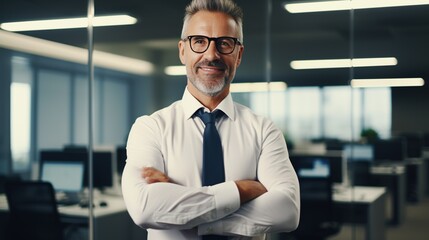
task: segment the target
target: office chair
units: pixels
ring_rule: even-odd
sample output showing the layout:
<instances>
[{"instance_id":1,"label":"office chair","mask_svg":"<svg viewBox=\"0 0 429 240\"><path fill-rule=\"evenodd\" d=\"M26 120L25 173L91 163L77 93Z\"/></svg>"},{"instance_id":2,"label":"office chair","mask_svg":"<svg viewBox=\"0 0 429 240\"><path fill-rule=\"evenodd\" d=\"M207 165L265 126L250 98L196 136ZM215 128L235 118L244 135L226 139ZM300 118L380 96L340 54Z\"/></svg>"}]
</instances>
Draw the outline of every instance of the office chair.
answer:
<instances>
[{"instance_id":1,"label":"office chair","mask_svg":"<svg viewBox=\"0 0 429 240\"><path fill-rule=\"evenodd\" d=\"M0 175L0 194L4 194L5 192L5 184L10 181L20 181L21 179L19 175L13 174L11 175Z\"/></svg>"},{"instance_id":2,"label":"office chair","mask_svg":"<svg viewBox=\"0 0 429 240\"><path fill-rule=\"evenodd\" d=\"M10 239L19 240L64 240L63 229L61 224L56 202L54 190L52 184L48 182L32 181L11 181L6 183L5 190L10 212L10 224L9 231Z\"/></svg>"},{"instance_id":3,"label":"office chair","mask_svg":"<svg viewBox=\"0 0 429 240\"><path fill-rule=\"evenodd\" d=\"M332 195L332 181L330 177L300 177L301 203L301 212L300 223L297 229L291 233L293 237L292 239L303 240L321 240L338 233L341 229L341 225L335 218Z\"/></svg>"}]
</instances>

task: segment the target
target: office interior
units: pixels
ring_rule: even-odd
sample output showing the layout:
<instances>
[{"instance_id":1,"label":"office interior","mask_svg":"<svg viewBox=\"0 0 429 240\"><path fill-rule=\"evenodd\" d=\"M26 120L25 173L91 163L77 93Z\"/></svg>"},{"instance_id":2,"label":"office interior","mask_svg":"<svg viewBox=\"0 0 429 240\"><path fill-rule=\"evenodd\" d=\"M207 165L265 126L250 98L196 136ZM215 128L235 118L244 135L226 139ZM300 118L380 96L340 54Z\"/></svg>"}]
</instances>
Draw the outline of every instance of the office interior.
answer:
<instances>
[{"instance_id":1,"label":"office interior","mask_svg":"<svg viewBox=\"0 0 429 240\"><path fill-rule=\"evenodd\" d=\"M262 89L238 89L231 93L236 101L273 120L284 133L291 159L300 177L302 197L311 199L302 214L310 212L319 223L306 222L304 214L297 234L275 233L267 235L267 239L374 239L378 240L424 239L425 228L409 227L429 224L429 214L417 219L416 214L429 212L429 123L429 85L429 70L427 62L429 35L429 2L423 5L300 13L290 13L283 5L294 1L274 0L249 1L235 0L244 10L244 56L233 83L262 83ZM126 159L125 148L128 132L137 116L150 114L181 98L186 84L186 76L179 73L167 73L166 68L180 65L177 47L181 32L184 9L189 0L149 1L122 0L91 1L3 0L0 6L0 24L7 22L91 16L91 5L97 16L127 14L136 18L137 22L131 25L48 30L10 31L0 26L0 171L1 179L32 181L42 180L43 163L72 154L83 156L85 168L82 194L85 201L58 206L61 220L70 229L68 238L89 239L146 239L145 231L134 225L126 212L120 189L120 174ZM362 59L367 58L395 58L394 64L369 67L360 65L310 69L300 69L291 62L300 60L333 59ZM100 168L110 173L110 184L97 186L101 177L88 181L88 176L102 176L88 170L91 161L95 165L98 152L108 154ZM0 239L15 239L6 232L9 221L6 196L2 185L0 196ZM352 80L390 79L391 86L355 87ZM407 78L418 80L416 85L404 86L395 80ZM315 197L307 186L324 188L324 193ZM322 214L322 196L326 197L331 211ZM306 232L314 232L317 236L307 236ZM320 222L329 222L320 229Z\"/></svg>"}]
</instances>

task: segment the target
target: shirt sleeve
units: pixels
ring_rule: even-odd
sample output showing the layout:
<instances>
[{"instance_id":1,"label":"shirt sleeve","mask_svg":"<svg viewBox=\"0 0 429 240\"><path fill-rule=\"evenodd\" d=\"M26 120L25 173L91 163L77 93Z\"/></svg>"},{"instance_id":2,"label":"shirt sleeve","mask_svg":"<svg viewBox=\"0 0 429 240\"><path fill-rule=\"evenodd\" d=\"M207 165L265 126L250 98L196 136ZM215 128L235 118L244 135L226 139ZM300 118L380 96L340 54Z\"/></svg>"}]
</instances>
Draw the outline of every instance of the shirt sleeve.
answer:
<instances>
[{"instance_id":1,"label":"shirt sleeve","mask_svg":"<svg viewBox=\"0 0 429 240\"><path fill-rule=\"evenodd\" d=\"M127 162L122 175L122 191L127 209L131 217L136 224L144 228L163 229L189 229L201 224L218 220L230 214L239 208L239 195L238 190L234 182L230 181L209 187L187 187L172 183L159 183L147 184L141 174L143 167L153 167L164 172L164 163L158 141L161 135L157 129L156 123L149 117L142 117L136 121L130 132L127 145Z\"/></svg>"},{"instance_id":2,"label":"shirt sleeve","mask_svg":"<svg viewBox=\"0 0 429 240\"><path fill-rule=\"evenodd\" d=\"M267 192L259 197L241 206L239 210L221 220L200 225L198 230L200 235L205 234L209 231L215 234L237 235L244 236L255 236L270 232L289 232L295 230L298 225L300 213L300 201L299 184L297 176L290 161L285 141L281 131L277 129L271 122L266 129L262 144L262 150L259 161L258 170L258 180L267 188Z\"/></svg>"}]
</instances>

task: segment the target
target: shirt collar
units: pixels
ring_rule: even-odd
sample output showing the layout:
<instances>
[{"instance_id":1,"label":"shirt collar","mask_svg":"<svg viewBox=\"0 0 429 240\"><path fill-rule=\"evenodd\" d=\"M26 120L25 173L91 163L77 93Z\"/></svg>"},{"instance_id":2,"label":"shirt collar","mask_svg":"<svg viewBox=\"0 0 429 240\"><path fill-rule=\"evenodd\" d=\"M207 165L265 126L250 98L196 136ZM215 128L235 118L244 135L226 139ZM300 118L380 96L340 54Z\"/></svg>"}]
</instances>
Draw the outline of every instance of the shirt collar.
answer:
<instances>
[{"instance_id":1,"label":"shirt collar","mask_svg":"<svg viewBox=\"0 0 429 240\"><path fill-rule=\"evenodd\" d=\"M200 103L188 90L187 87L185 90L182 98L183 106L185 117L187 119L191 118L197 110L201 108L205 108L205 106ZM229 93L216 108L216 109L220 110L224 112L226 116L233 120L235 119L235 115L234 106L231 94Z\"/></svg>"}]
</instances>

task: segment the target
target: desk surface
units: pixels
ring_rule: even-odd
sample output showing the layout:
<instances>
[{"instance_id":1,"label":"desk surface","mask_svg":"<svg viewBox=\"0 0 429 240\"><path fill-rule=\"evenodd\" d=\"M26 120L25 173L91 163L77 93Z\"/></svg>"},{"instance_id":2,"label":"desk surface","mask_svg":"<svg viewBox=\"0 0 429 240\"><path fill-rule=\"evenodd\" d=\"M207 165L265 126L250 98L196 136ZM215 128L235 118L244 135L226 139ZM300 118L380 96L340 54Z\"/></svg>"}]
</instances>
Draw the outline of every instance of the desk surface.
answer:
<instances>
[{"instance_id":1,"label":"desk surface","mask_svg":"<svg viewBox=\"0 0 429 240\"><path fill-rule=\"evenodd\" d=\"M114 213L126 211L124 200L119 196L113 196L107 195L109 196L102 196L94 198L94 204L93 211L94 217L99 217L112 214ZM85 207L81 207L78 205L71 205L67 206L58 206L59 213L63 216L86 217L87 217L89 212L89 208ZM102 201L108 204L105 206L101 206L98 204Z\"/></svg>"},{"instance_id":2,"label":"desk surface","mask_svg":"<svg viewBox=\"0 0 429 240\"><path fill-rule=\"evenodd\" d=\"M6 196L5 194L0 194L0 210L8 210L8 205L7 201Z\"/></svg>"},{"instance_id":3,"label":"desk surface","mask_svg":"<svg viewBox=\"0 0 429 240\"><path fill-rule=\"evenodd\" d=\"M369 203L374 201L385 193L386 191L385 187L377 187L357 186L353 186L355 187L345 188L340 191L334 193L333 200L339 202L354 202ZM121 196L100 195L94 198L95 207L94 208L94 216L100 216L126 210L125 204ZM83 208L77 205L73 205L69 206L59 206L59 210L60 214L64 215L81 216L88 216L88 208ZM4 194L0 194L0 210L8 210L8 206L6 197ZM101 201L105 201L108 205L105 207L100 207L98 203Z\"/></svg>"},{"instance_id":4,"label":"desk surface","mask_svg":"<svg viewBox=\"0 0 429 240\"><path fill-rule=\"evenodd\" d=\"M339 202L350 202L365 203L369 203L373 202L382 196L386 193L386 191L385 187L378 187L358 186L353 186L355 187L345 188L340 191L336 192L334 192L333 199L334 201Z\"/></svg>"},{"instance_id":5,"label":"desk surface","mask_svg":"<svg viewBox=\"0 0 429 240\"><path fill-rule=\"evenodd\" d=\"M120 212L126 211L125 203L121 196L103 195L98 196L94 197L94 203L95 207L93 208L93 212L95 217L100 217ZM89 208L81 207L78 205L70 205L68 206L58 206L58 210L61 216L79 217L87 217L89 213ZM8 211L8 205L7 200L5 194L0 194L0 211ZM107 206L102 207L98 204L102 201L107 202Z\"/></svg>"}]
</instances>

